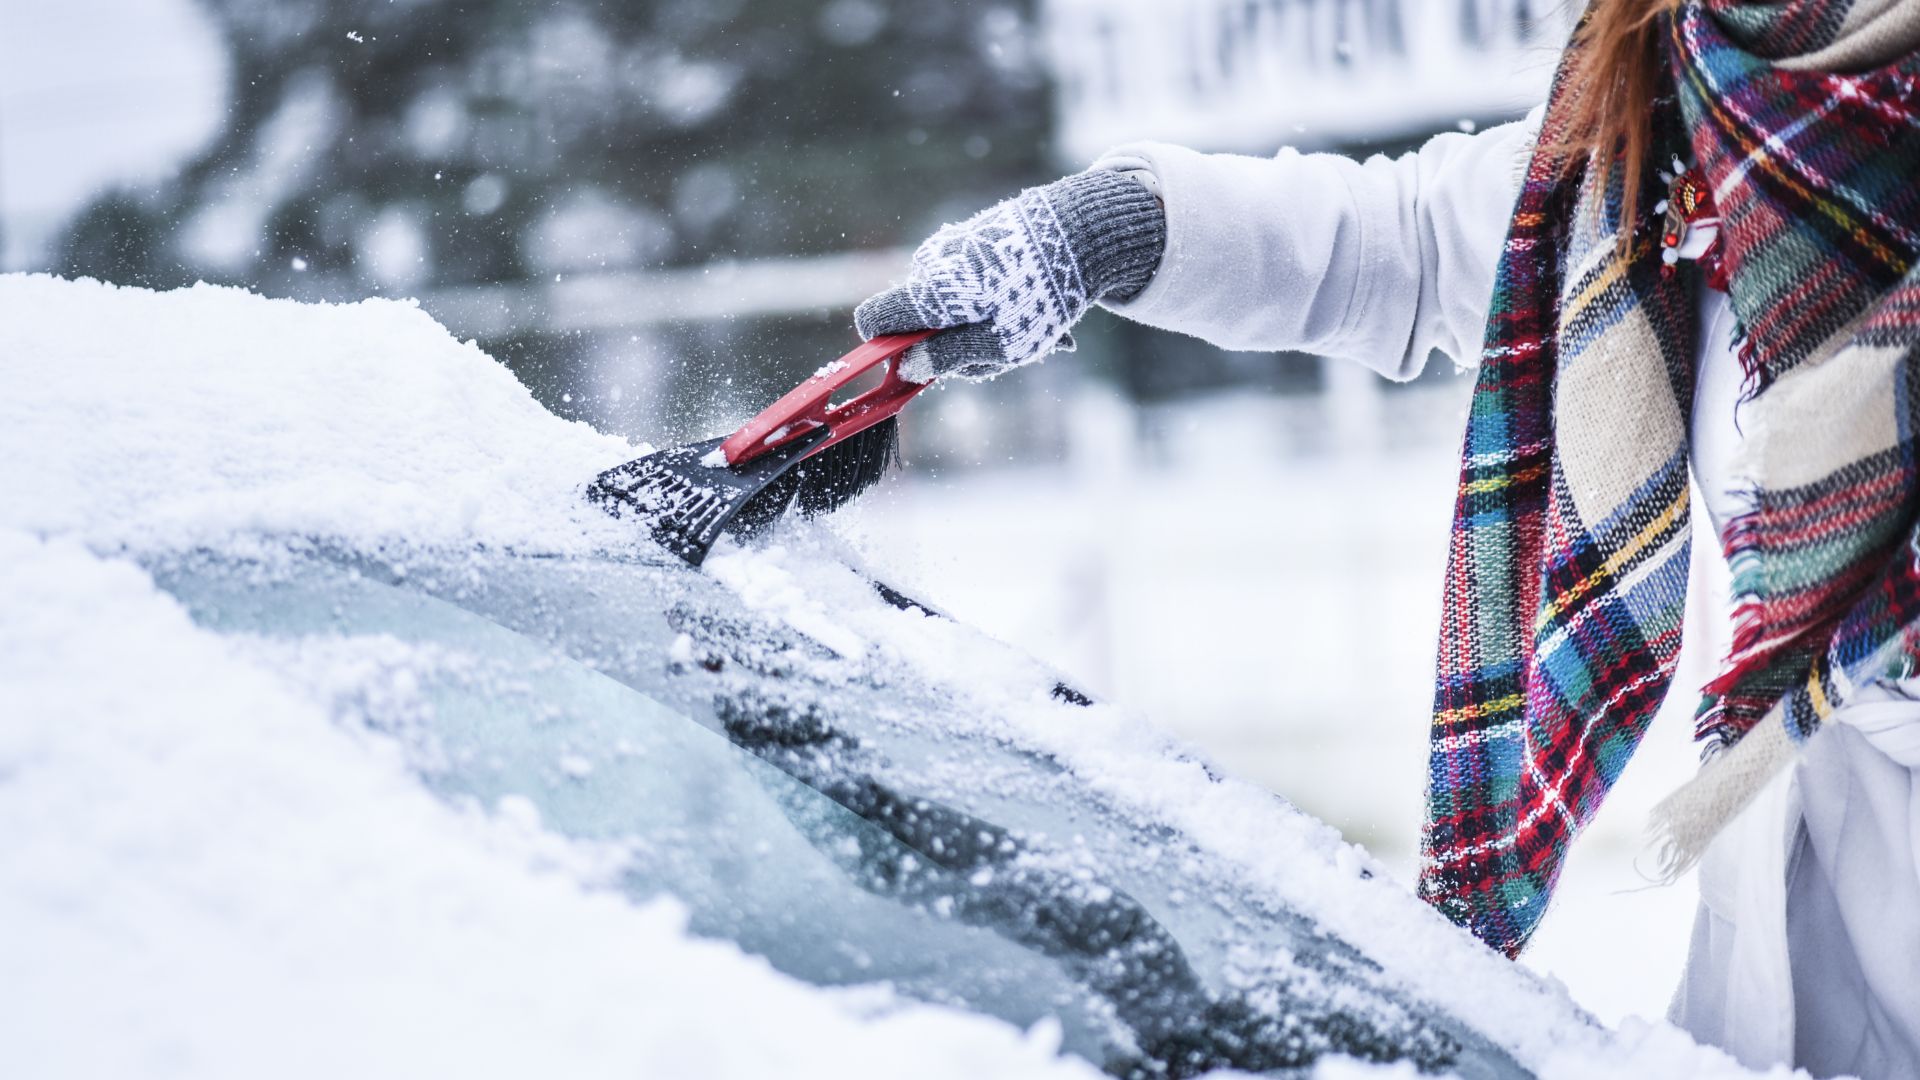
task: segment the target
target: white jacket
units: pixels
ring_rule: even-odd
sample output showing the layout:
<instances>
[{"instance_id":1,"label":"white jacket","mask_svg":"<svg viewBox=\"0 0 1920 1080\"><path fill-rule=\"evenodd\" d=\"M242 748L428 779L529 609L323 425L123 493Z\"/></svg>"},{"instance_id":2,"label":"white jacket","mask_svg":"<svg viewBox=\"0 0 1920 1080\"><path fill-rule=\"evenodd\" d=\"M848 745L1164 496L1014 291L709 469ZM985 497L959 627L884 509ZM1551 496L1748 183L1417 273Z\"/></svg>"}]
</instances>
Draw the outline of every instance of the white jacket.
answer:
<instances>
[{"instance_id":1,"label":"white jacket","mask_svg":"<svg viewBox=\"0 0 1920 1080\"><path fill-rule=\"evenodd\" d=\"M1355 361L1399 381L1416 376L1434 349L1464 364L1477 360L1501 245L1539 122L1538 115L1480 133L1439 135L1413 154L1357 162L1343 156L1285 151L1272 158L1202 153L1162 143L1121 147L1100 160L1099 167L1151 173L1167 212L1167 247L1151 285L1129 303L1109 305L1130 320L1197 336L1226 349L1306 352Z\"/></svg>"},{"instance_id":2,"label":"white jacket","mask_svg":"<svg viewBox=\"0 0 1920 1080\"><path fill-rule=\"evenodd\" d=\"M1108 305L1127 318L1242 350L1293 350L1352 360L1394 379L1410 379L1436 350L1463 364L1476 363L1508 221L1539 125L1538 110L1529 119L1474 134L1442 134L1408 155L1357 162L1339 156L1286 151L1272 158L1204 154L1160 143L1121 147L1098 164L1142 178L1163 199L1167 216L1167 249L1152 284L1129 303ZM1671 1017L1701 1040L1723 1046L1751 1067L1793 1061L1823 1076L1844 1072L1871 1078L1920 1075L1920 800L1920 679L1896 686L1870 688L1812 741L1801 762L1721 836L1701 867L1701 905L1688 965ZM1733 317L1724 295L1703 288L1691 444L1693 470L1714 519L1723 525L1736 510L1737 405L1742 379L1733 344Z\"/></svg>"}]
</instances>

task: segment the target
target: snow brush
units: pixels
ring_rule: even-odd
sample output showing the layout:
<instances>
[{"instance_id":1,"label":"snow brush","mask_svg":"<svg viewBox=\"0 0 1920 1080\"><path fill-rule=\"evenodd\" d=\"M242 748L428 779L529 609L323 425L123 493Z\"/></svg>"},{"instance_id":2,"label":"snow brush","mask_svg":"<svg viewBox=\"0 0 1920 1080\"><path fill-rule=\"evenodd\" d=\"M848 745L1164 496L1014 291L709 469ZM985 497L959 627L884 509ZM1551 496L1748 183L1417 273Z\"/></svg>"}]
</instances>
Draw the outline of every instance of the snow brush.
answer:
<instances>
[{"instance_id":1,"label":"snow brush","mask_svg":"<svg viewBox=\"0 0 1920 1080\"><path fill-rule=\"evenodd\" d=\"M642 519L660 545L698 567L722 534L748 535L770 524L794 505L809 517L841 508L876 483L899 458L897 413L927 386L901 378L898 362L909 348L936 333L926 332L877 337L823 368L730 435L656 452L602 473L588 486L588 497L619 518L631 512ZM878 386L836 405L831 397L882 364L887 367Z\"/></svg>"}]
</instances>

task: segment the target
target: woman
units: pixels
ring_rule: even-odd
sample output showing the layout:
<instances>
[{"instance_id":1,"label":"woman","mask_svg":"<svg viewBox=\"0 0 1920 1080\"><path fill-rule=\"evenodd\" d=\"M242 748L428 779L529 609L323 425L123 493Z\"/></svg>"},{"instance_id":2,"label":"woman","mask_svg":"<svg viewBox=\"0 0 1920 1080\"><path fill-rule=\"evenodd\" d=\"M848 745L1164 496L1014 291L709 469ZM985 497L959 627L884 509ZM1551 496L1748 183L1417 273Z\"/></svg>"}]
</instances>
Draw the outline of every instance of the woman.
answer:
<instances>
[{"instance_id":1,"label":"woman","mask_svg":"<svg viewBox=\"0 0 1920 1080\"><path fill-rule=\"evenodd\" d=\"M1700 709L1706 765L1659 813L1673 874L1704 858L1695 940L1673 1018L1756 1067L1790 1060L1820 1075L1920 1076L1920 783L1920 682L1900 681L1920 669L1920 496L1914 438L1920 398L1920 0L1593 0L1544 107L1522 122L1475 135L1444 134L1399 161L1296 154L1261 160L1141 144L939 232L916 253L907 283L864 303L855 318L863 335L944 327L904 365L910 377L988 377L1070 345L1070 327L1092 304L1231 348L1301 350L1356 360L1396 379L1414 376L1434 348L1478 367L1446 584L1420 893L1493 947L1517 955L1543 915L1568 842L1596 810L1665 695L1679 649L1688 559L1690 474L1733 568L1735 648Z\"/></svg>"}]
</instances>

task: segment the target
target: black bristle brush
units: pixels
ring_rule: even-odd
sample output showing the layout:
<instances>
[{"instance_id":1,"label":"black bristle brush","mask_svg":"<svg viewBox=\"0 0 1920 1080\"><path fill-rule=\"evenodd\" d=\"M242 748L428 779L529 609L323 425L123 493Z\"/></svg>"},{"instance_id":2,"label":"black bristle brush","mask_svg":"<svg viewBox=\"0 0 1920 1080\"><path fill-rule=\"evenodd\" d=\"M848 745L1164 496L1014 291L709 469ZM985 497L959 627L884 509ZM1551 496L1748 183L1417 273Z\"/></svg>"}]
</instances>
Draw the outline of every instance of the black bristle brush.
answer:
<instances>
[{"instance_id":1,"label":"black bristle brush","mask_svg":"<svg viewBox=\"0 0 1920 1080\"><path fill-rule=\"evenodd\" d=\"M897 368L905 350L933 335L932 331L876 338L827 366L729 436L653 453L600 474L589 487L588 496L616 515L639 514L660 544L697 567L723 533L750 533L771 523L793 505L808 516L836 511L875 484L899 459L898 411L927 386L902 379ZM832 404L832 396L881 364L887 368L879 385L839 405Z\"/></svg>"}]
</instances>

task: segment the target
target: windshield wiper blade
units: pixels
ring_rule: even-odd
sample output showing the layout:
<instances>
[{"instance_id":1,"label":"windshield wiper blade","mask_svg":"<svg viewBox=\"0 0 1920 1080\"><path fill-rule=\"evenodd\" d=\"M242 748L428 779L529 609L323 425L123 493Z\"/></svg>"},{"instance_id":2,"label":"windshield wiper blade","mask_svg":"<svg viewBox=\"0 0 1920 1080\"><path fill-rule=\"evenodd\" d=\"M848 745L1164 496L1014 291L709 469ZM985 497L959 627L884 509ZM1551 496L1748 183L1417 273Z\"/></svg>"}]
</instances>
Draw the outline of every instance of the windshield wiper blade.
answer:
<instances>
[{"instance_id":1,"label":"windshield wiper blade","mask_svg":"<svg viewBox=\"0 0 1920 1080\"><path fill-rule=\"evenodd\" d=\"M1011 831L934 800L904 795L856 766L863 753L859 741L838 731L820 706L739 690L717 697L716 712L735 743L878 828L898 843L858 842L850 852L845 833L823 827L818 816L783 799L782 808L801 834L870 892L936 911L966 925L984 928L1055 960L1080 984L1106 1002L1130 1035L1139 1055L1106 1061L1108 1071L1127 1077L1190 1077L1226 1067L1255 1072L1305 1068L1329 1053L1383 1063L1408 1060L1427 1073L1452 1067L1462 1046L1450 1035L1409 1015L1362 1015L1296 985L1268 984L1265 1009L1247 994L1211 994L1174 936L1129 894L1059 867L1063 860ZM1316 974L1339 981L1340 972L1330 969Z\"/></svg>"}]
</instances>

